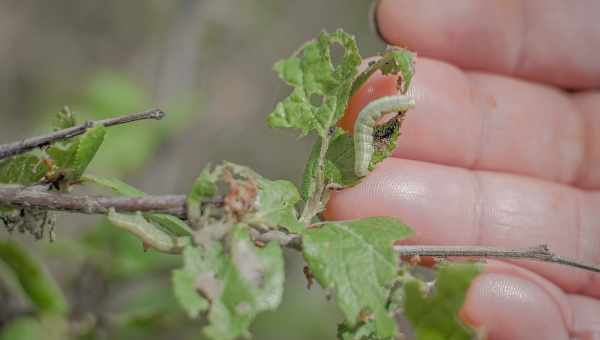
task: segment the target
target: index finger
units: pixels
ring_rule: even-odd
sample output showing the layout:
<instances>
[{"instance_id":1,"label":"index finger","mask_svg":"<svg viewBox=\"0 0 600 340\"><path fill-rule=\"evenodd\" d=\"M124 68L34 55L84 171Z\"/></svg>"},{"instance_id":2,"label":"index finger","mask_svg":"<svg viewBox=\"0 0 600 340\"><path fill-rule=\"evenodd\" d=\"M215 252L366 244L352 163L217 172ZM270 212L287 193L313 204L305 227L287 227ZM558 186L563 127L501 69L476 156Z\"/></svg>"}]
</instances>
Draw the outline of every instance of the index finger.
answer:
<instances>
[{"instance_id":1,"label":"index finger","mask_svg":"<svg viewBox=\"0 0 600 340\"><path fill-rule=\"evenodd\" d=\"M591 0L574 2L555 0L480 1L476 0L442 1L425 0L421 1L391 0L381 0L376 11L376 17L381 35L389 44L405 46L425 56L444 60L463 68L487 71L520 77L568 88L591 88L600 86L600 64L597 60L600 49L600 26L596 17L600 10L600 2Z\"/></svg>"}]
</instances>

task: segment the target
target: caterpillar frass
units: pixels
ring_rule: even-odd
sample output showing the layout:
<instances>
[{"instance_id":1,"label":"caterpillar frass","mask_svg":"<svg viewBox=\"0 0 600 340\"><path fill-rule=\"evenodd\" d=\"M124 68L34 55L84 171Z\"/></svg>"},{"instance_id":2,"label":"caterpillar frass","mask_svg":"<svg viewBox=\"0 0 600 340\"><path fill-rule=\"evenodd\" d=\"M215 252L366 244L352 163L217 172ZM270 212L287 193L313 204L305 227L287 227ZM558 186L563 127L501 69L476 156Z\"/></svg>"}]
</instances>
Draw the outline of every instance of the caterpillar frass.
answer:
<instances>
[{"instance_id":1,"label":"caterpillar frass","mask_svg":"<svg viewBox=\"0 0 600 340\"><path fill-rule=\"evenodd\" d=\"M360 111L354 125L355 168L355 174L359 177L363 177L367 175L369 171L369 166L374 152L373 137L373 131L377 120L387 113L394 112L403 112L415 106L415 101L412 97L401 95L396 95L392 96L387 96L379 98L371 102Z\"/></svg>"}]
</instances>

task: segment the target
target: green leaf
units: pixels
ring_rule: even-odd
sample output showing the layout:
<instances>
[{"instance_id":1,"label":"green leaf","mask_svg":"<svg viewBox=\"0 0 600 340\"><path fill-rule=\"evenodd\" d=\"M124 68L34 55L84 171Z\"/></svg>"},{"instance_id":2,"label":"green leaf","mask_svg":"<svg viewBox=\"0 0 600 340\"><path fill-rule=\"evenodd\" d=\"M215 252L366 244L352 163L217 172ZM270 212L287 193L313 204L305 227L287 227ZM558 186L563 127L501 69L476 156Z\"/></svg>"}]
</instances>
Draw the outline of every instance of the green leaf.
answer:
<instances>
[{"instance_id":1,"label":"green leaf","mask_svg":"<svg viewBox=\"0 0 600 340\"><path fill-rule=\"evenodd\" d=\"M179 257L153 251L144 251L139 238L128 232L124 232L105 219L99 225L90 232L86 234L81 242L72 241L75 246L81 246L80 250L70 250L69 254L75 252L83 253L88 260L100 268L107 277L114 280L125 280L138 278L150 273L163 272L171 269L179 264Z\"/></svg>"},{"instance_id":2,"label":"green leaf","mask_svg":"<svg viewBox=\"0 0 600 340\"><path fill-rule=\"evenodd\" d=\"M278 243L271 242L264 248L257 248L251 240L248 231L248 227L244 225L237 225L234 230L228 243L228 251L224 252L220 243L215 241L210 242L206 247L187 247L184 252L184 268L174 271L173 280L175 295L191 317L195 317L208 309L208 319L210 324L204 329L204 334L213 339L234 339L248 334L248 329L251 323L260 312L275 309L280 304L283 292L284 272L282 251Z\"/></svg>"},{"instance_id":3,"label":"green leaf","mask_svg":"<svg viewBox=\"0 0 600 340\"><path fill-rule=\"evenodd\" d=\"M277 105L275 109L268 117L268 122L271 127L300 129L303 135L315 129L320 136L325 136L329 128L337 122L345 110L349 98L353 80L357 72L356 68L360 64L361 58L354 37L338 29L335 33L322 32L317 39L307 42L296 55L276 63L274 68L279 77L295 88L292 94ZM344 48L344 55L339 64L333 66L331 55L331 44L338 44Z\"/></svg>"},{"instance_id":4,"label":"green leaf","mask_svg":"<svg viewBox=\"0 0 600 340\"><path fill-rule=\"evenodd\" d=\"M102 125L97 125L85 131L87 132L79 137L79 145L74 160L73 167L75 172L74 176L77 178L81 177L96 154L103 142L106 132L106 128Z\"/></svg>"},{"instance_id":5,"label":"green leaf","mask_svg":"<svg viewBox=\"0 0 600 340\"><path fill-rule=\"evenodd\" d=\"M206 311L210 305L206 299L198 294L198 282L200 278L206 281L215 280L216 275L221 272L224 265L224 256L220 247L213 243L212 249L206 250L202 248L189 246L184 249L183 255L184 267L173 272L173 285L175 297L187 312L190 318L194 318L198 317L200 312ZM219 282L211 282L218 288L220 284ZM208 282L203 282L200 284L208 284Z\"/></svg>"},{"instance_id":6,"label":"green leaf","mask_svg":"<svg viewBox=\"0 0 600 340\"><path fill-rule=\"evenodd\" d=\"M356 176L354 168L355 157L354 156L354 141L352 136L338 128L332 138L326 155L325 164L325 176L326 184L333 183L346 187L355 185L360 181L360 177ZM316 186L315 172L318 161L321 140L317 140L314 145L303 175L301 187L302 196L305 200L312 195Z\"/></svg>"},{"instance_id":7,"label":"green leaf","mask_svg":"<svg viewBox=\"0 0 600 340\"><path fill-rule=\"evenodd\" d=\"M337 335L339 340L393 340L394 337L385 337L383 338L376 335L377 331L376 327L375 322L370 321L366 323L362 322L353 327L352 327L345 323L339 325Z\"/></svg>"},{"instance_id":8,"label":"green leaf","mask_svg":"<svg viewBox=\"0 0 600 340\"><path fill-rule=\"evenodd\" d=\"M106 128L101 125L96 125L86 131L83 135L60 143L55 144L46 151L49 156L53 159L55 165L65 176L67 180L76 180L81 177L96 154L103 142L106 132Z\"/></svg>"},{"instance_id":9,"label":"green leaf","mask_svg":"<svg viewBox=\"0 0 600 340\"><path fill-rule=\"evenodd\" d=\"M30 185L39 182L44 176L48 170L48 167L40 161L39 157L32 155L19 155L0 162L0 183Z\"/></svg>"},{"instance_id":10,"label":"green leaf","mask_svg":"<svg viewBox=\"0 0 600 340\"><path fill-rule=\"evenodd\" d=\"M304 256L311 271L322 287L335 290L337 303L344 314L347 322L351 326L356 325L362 312L374 316L377 333L381 338L395 335L395 321L385 308L392 284L397 276L398 258L394 253L392 246L394 241L406 238L412 234L411 230L396 219L385 217L372 217L364 219L345 222L326 222L319 228L308 229L303 235Z\"/></svg>"},{"instance_id":11,"label":"green leaf","mask_svg":"<svg viewBox=\"0 0 600 340\"><path fill-rule=\"evenodd\" d=\"M206 166L201 172L195 181L190 192L187 197L187 215L192 224L193 225L199 223L202 212L202 201L214 197L217 193L217 184L218 178L217 174L212 171L210 166Z\"/></svg>"},{"instance_id":12,"label":"green leaf","mask_svg":"<svg viewBox=\"0 0 600 340\"><path fill-rule=\"evenodd\" d=\"M255 211L244 216L244 221L249 224L255 224L275 229L282 227L291 232L300 233L304 230L304 225L299 222L295 206L300 200L300 195L295 185L288 181L282 180L270 181L257 174L254 178L258 184L258 195L255 207Z\"/></svg>"},{"instance_id":13,"label":"green leaf","mask_svg":"<svg viewBox=\"0 0 600 340\"><path fill-rule=\"evenodd\" d=\"M303 199L306 201L315 193L316 187L316 169L318 165L320 150L322 139L319 138L313 145L303 173L302 179L300 187L300 191Z\"/></svg>"},{"instance_id":14,"label":"green leaf","mask_svg":"<svg viewBox=\"0 0 600 340\"><path fill-rule=\"evenodd\" d=\"M35 318L27 316L18 318L3 326L2 331L0 334L0 340L36 340L40 339L49 340L63 340L69 338L68 330L68 324L63 316L52 314L42 314Z\"/></svg>"},{"instance_id":15,"label":"green leaf","mask_svg":"<svg viewBox=\"0 0 600 340\"><path fill-rule=\"evenodd\" d=\"M144 214L145 217L152 222L157 224L172 235L179 236L192 236L192 229L182 220L172 215L155 213L156 214ZM80 178L84 181L90 182L112 189L118 193L128 197L138 197L146 195L144 192L116 178L108 178L91 175L85 175Z\"/></svg>"},{"instance_id":16,"label":"green leaf","mask_svg":"<svg viewBox=\"0 0 600 340\"><path fill-rule=\"evenodd\" d=\"M277 308L281 301L283 292L284 274L284 268L283 257L280 246L274 242L269 243L264 249L257 249L251 241L246 227L239 225L233 233L230 252L231 257L223 275L223 290L219 298L213 301L209 315L210 325L204 329L205 334L214 339L234 339L248 334L248 328L258 313Z\"/></svg>"},{"instance_id":17,"label":"green leaf","mask_svg":"<svg viewBox=\"0 0 600 340\"><path fill-rule=\"evenodd\" d=\"M416 280L410 280L404 284L404 313L413 325L418 340L437 340L448 339L459 340L463 339L467 340L472 339L474 332L462 323L457 314L464 302L467 291L473 279L481 272L481 268L478 264L468 263L445 263L438 266L436 285L431 296L424 296L420 282Z\"/></svg>"},{"instance_id":18,"label":"green leaf","mask_svg":"<svg viewBox=\"0 0 600 340\"><path fill-rule=\"evenodd\" d=\"M24 249L14 242L4 240L0 240L0 260L4 262L14 273L21 286L33 304L42 312L57 314L66 314L69 308L65 297L59 287L50 275L46 273L41 264Z\"/></svg>"},{"instance_id":19,"label":"green leaf","mask_svg":"<svg viewBox=\"0 0 600 340\"><path fill-rule=\"evenodd\" d=\"M23 317L16 319L7 324L3 326L2 331L0 334L0 340L34 340L43 339L45 334L43 329L40 323L36 318L32 317Z\"/></svg>"},{"instance_id":20,"label":"green leaf","mask_svg":"<svg viewBox=\"0 0 600 340\"><path fill-rule=\"evenodd\" d=\"M108 178L87 174L81 177L83 181L95 183L96 184L110 189L124 196L131 197L136 197L143 196L146 194L144 192L116 178Z\"/></svg>"},{"instance_id":21,"label":"green leaf","mask_svg":"<svg viewBox=\"0 0 600 340\"><path fill-rule=\"evenodd\" d=\"M382 54L381 58L376 61L371 63L368 68L359 75L353 85L351 93L354 94L368 79L372 74L379 70L383 75L396 74L400 73L402 80L401 86L399 89L402 95L407 93L414 75L414 65L416 57L415 53L402 48L389 46L387 50Z\"/></svg>"},{"instance_id":22,"label":"green leaf","mask_svg":"<svg viewBox=\"0 0 600 340\"><path fill-rule=\"evenodd\" d=\"M189 237L182 236L180 237L176 237L165 232L158 226L148 221L140 212L133 214L124 214L115 212L115 210L111 208L107 216L109 221L116 226L128 231L141 239L145 247L156 249L158 251L168 253L180 253L184 248L190 242Z\"/></svg>"},{"instance_id":23,"label":"green leaf","mask_svg":"<svg viewBox=\"0 0 600 340\"><path fill-rule=\"evenodd\" d=\"M239 178L239 184L236 185L249 192L238 194L240 200L252 198L252 194L256 195L251 207L243 214L242 222L255 226L272 229L285 228L289 231L299 233L304 229L304 225L298 221L295 205L300 201L300 195L294 184L288 181L282 180L271 181L263 177L251 169L247 167L224 161L224 165L217 172L228 170L234 177Z\"/></svg>"},{"instance_id":24,"label":"green leaf","mask_svg":"<svg viewBox=\"0 0 600 340\"><path fill-rule=\"evenodd\" d=\"M55 131L69 128L73 127L77 124L76 119L74 115L71 111L69 107L66 106L56 115L52 125Z\"/></svg>"}]
</instances>

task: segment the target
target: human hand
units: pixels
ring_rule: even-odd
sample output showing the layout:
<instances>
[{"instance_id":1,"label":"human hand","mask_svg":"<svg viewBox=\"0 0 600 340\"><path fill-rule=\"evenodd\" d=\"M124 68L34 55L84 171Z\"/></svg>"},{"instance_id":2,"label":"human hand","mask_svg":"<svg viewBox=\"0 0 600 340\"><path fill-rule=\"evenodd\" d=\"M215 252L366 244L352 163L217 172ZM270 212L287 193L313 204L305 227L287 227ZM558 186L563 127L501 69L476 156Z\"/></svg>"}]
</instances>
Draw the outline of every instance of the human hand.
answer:
<instances>
[{"instance_id":1,"label":"human hand","mask_svg":"<svg viewBox=\"0 0 600 340\"><path fill-rule=\"evenodd\" d=\"M600 263L600 88L600 27L597 16L600 11L600 1L567 2L558 0L518 1L421 1L381 0L376 13L381 34L388 43L407 47L419 53L411 95L416 98L417 107L407 113L398 147L393 157L380 164L360 185L332 195L325 217L339 220L370 216L396 216L417 230L411 244L484 245L514 248L548 244L557 254L596 264ZM467 322L482 330L491 339L600 339L600 275L547 263L514 260L505 262L488 261L484 273L473 282L461 314ZM395 89L394 78L374 75L352 99L351 105L359 107ZM578 92L566 92L564 87Z\"/></svg>"}]
</instances>

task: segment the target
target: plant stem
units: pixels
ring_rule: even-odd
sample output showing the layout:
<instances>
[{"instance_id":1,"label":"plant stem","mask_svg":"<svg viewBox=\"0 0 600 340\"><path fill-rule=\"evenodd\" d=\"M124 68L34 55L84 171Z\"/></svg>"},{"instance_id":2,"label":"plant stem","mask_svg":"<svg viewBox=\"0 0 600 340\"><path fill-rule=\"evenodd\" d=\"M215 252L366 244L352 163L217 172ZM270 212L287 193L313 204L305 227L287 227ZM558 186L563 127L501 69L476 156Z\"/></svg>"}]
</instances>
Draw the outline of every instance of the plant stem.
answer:
<instances>
[{"instance_id":1,"label":"plant stem","mask_svg":"<svg viewBox=\"0 0 600 340\"><path fill-rule=\"evenodd\" d=\"M107 214L110 208L114 208L117 212L137 212L135 211L162 213L173 215L181 218L185 218L186 211L185 207L186 201L186 196L182 195L165 195L157 196L147 195L138 197L100 196L67 194L56 192L48 192L20 186L0 186L0 206L4 206L20 208L35 208L44 210L63 211L87 214Z\"/></svg>"},{"instance_id":2,"label":"plant stem","mask_svg":"<svg viewBox=\"0 0 600 340\"><path fill-rule=\"evenodd\" d=\"M397 245L393 248L400 256L414 256L451 257L469 257L492 258L504 258L521 259L547 262L570 266L595 272L600 272L600 266L586 263L576 260L567 258L554 254L547 245L540 245L535 247L518 249L505 249L483 246L445 246Z\"/></svg>"},{"instance_id":3,"label":"plant stem","mask_svg":"<svg viewBox=\"0 0 600 340\"><path fill-rule=\"evenodd\" d=\"M14 185L0 186L0 206L20 208L36 208L42 210L49 210L88 214L107 214L112 207L118 212L133 212L164 213L186 220L186 195L161 195L157 196L149 195L134 197L79 195L45 191L42 186L26 187ZM445 258L450 257L507 258L539 261L559 264L600 273L600 266L560 256L552 252L546 244L528 248L505 249L485 246L451 246L395 245L393 250L401 256L428 256ZM255 239L262 242L277 242L286 247L302 251L302 239L300 235L287 233L277 230L272 230L265 232L253 229L252 234ZM214 200L202 203L219 206L224 204L222 197Z\"/></svg>"},{"instance_id":4,"label":"plant stem","mask_svg":"<svg viewBox=\"0 0 600 340\"><path fill-rule=\"evenodd\" d=\"M312 218L320 212L322 211L326 202L323 197L325 190L327 190L325 182L325 161L332 133L335 132L328 131L321 139L320 151L315 172L315 180L316 184L314 193L307 201L300 218L300 221L306 225L310 224Z\"/></svg>"},{"instance_id":5,"label":"plant stem","mask_svg":"<svg viewBox=\"0 0 600 340\"><path fill-rule=\"evenodd\" d=\"M152 110L127 114L122 116L93 122L88 121L80 125L54 132L46 135L34 137L12 143L0 145L0 160L13 156L24 153L36 148L46 146L58 141L75 137L84 133L90 128L96 124L108 127L116 125L128 123L140 120L149 119L161 120L166 114L159 109L150 109Z\"/></svg>"}]
</instances>

